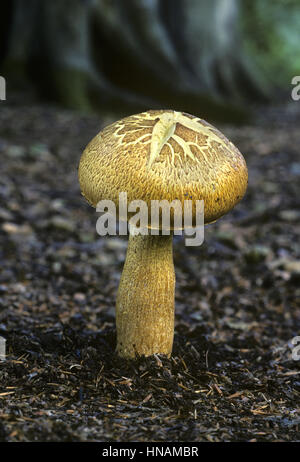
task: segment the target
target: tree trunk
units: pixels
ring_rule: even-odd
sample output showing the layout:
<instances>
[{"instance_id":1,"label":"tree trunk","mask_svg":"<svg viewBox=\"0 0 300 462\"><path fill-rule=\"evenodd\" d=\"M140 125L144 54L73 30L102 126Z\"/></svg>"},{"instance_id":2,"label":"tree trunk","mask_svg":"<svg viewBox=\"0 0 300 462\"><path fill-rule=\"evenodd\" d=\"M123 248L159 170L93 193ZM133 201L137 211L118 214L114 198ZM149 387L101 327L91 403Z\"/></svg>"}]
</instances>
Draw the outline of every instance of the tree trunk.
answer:
<instances>
[{"instance_id":1,"label":"tree trunk","mask_svg":"<svg viewBox=\"0 0 300 462\"><path fill-rule=\"evenodd\" d=\"M256 71L240 46L240 33L238 29L240 14L238 0L212 0L206 3L195 0L86 0L64 0L49 2L41 2L37 0L14 0L11 8L12 21L7 40L3 71L13 78L18 75L18 84L28 78L40 92L67 106L83 110L123 108L124 113L153 108L168 107L194 113L205 118L241 120L246 113L243 109L245 95L251 93L252 99L264 94L263 82L257 78Z\"/></svg>"}]
</instances>

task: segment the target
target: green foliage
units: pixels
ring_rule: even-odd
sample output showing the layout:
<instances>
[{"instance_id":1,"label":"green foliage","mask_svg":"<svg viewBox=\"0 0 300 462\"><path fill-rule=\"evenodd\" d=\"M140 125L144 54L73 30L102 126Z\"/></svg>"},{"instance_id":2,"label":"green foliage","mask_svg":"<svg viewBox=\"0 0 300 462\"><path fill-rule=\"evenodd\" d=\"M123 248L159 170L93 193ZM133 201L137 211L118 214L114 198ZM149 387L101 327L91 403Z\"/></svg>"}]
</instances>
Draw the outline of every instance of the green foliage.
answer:
<instances>
[{"instance_id":1,"label":"green foliage","mask_svg":"<svg viewBox=\"0 0 300 462\"><path fill-rule=\"evenodd\" d=\"M268 80L275 84L285 88L290 84L292 76L296 75L300 75L300 7L299 0L245 0L241 3L242 17L241 26L244 38L244 44L246 52L250 54L263 73L268 77Z\"/></svg>"}]
</instances>

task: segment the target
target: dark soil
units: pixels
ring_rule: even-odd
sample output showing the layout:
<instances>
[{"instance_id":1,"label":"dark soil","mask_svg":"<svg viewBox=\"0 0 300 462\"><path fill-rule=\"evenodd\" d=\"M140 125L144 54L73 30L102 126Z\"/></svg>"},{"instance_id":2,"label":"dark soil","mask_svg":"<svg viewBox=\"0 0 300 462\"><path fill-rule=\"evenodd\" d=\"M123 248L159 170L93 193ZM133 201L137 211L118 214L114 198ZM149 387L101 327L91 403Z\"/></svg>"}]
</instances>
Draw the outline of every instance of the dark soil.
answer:
<instances>
[{"instance_id":1,"label":"dark soil","mask_svg":"<svg viewBox=\"0 0 300 462\"><path fill-rule=\"evenodd\" d=\"M114 309L117 287L125 256L127 241L118 237L101 238L95 233L96 213L81 197L77 179L77 166L81 152L87 143L107 121L37 104L19 103L17 97L14 103L2 102L0 110L0 149L1 153L0 200L0 335L7 340L7 358L0 363L0 441L180 441L300 441L300 362L292 357L292 339L300 334L300 245L299 241L300 165L300 103L295 102L285 108L258 109L256 123L244 127L218 126L244 153L249 169L249 188L243 201L224 218L206 228L205 241L201 247L185 247L181 237L174 240L174 255L177 277L176 300L176 330L172 358L159 357L141 358L132 362L119 359L115 353L115 332Z\"/></svg>"}]
</instances>

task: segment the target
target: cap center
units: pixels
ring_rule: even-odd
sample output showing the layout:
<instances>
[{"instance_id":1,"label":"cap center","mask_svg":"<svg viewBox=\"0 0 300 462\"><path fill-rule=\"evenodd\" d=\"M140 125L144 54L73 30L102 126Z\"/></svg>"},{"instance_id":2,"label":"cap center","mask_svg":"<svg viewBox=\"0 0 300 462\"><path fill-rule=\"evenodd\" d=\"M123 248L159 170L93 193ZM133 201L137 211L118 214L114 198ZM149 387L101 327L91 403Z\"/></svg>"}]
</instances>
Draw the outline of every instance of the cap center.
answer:
<instances>
[{"instance_id":1,"label":"cap center","mask_svg":"<svg viewBox=\"0 0 300 462\"><path fill-rule=\"evenodd\" d=\"M173 135L175 131L177 122L174 113L163 113L159 118L153 129L150 150L150 156L148 164L148 168L150 168L156 159L160 154L164 146Z\"/></svg>"}]
</instances>

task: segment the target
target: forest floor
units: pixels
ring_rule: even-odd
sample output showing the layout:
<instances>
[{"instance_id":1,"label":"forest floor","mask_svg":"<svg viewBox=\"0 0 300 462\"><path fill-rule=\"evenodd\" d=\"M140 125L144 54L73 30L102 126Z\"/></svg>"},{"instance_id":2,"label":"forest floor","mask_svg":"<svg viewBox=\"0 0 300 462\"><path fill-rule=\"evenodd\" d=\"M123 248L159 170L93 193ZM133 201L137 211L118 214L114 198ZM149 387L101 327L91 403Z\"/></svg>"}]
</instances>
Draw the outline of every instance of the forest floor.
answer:
<instances>
[{"instance_id":1,"label":"forest floor","mask_svg":"<svg viewBox=\"0 0 300 462\"><path fill-rule=\"evenodd\" d=\"M292 339L300 334L300 154L300 103L292 103L285 107L258 110L255 122L242 127L218 126L239 148L246 158L249 170L249 186L244 200L224 218L205 228L205 241L201 247L185 247L182 238L174 239L174 258L177 278L176 293L176 323L173 354L170 359L160 356L128 361L118 358L115 353L115 298L128 240L117 237L100 238L95 232L96 212L81 198L77 178L77 166L83 148L107 121L36 103L28 104L17 98L12 102L1 103L0 116L0 263L0 335L6 339L6 359L0 362L0 441L129 441L163 442L234 441L300 441L300 359L300 353L293 349Z\"/></svg>"}]
</instances>

